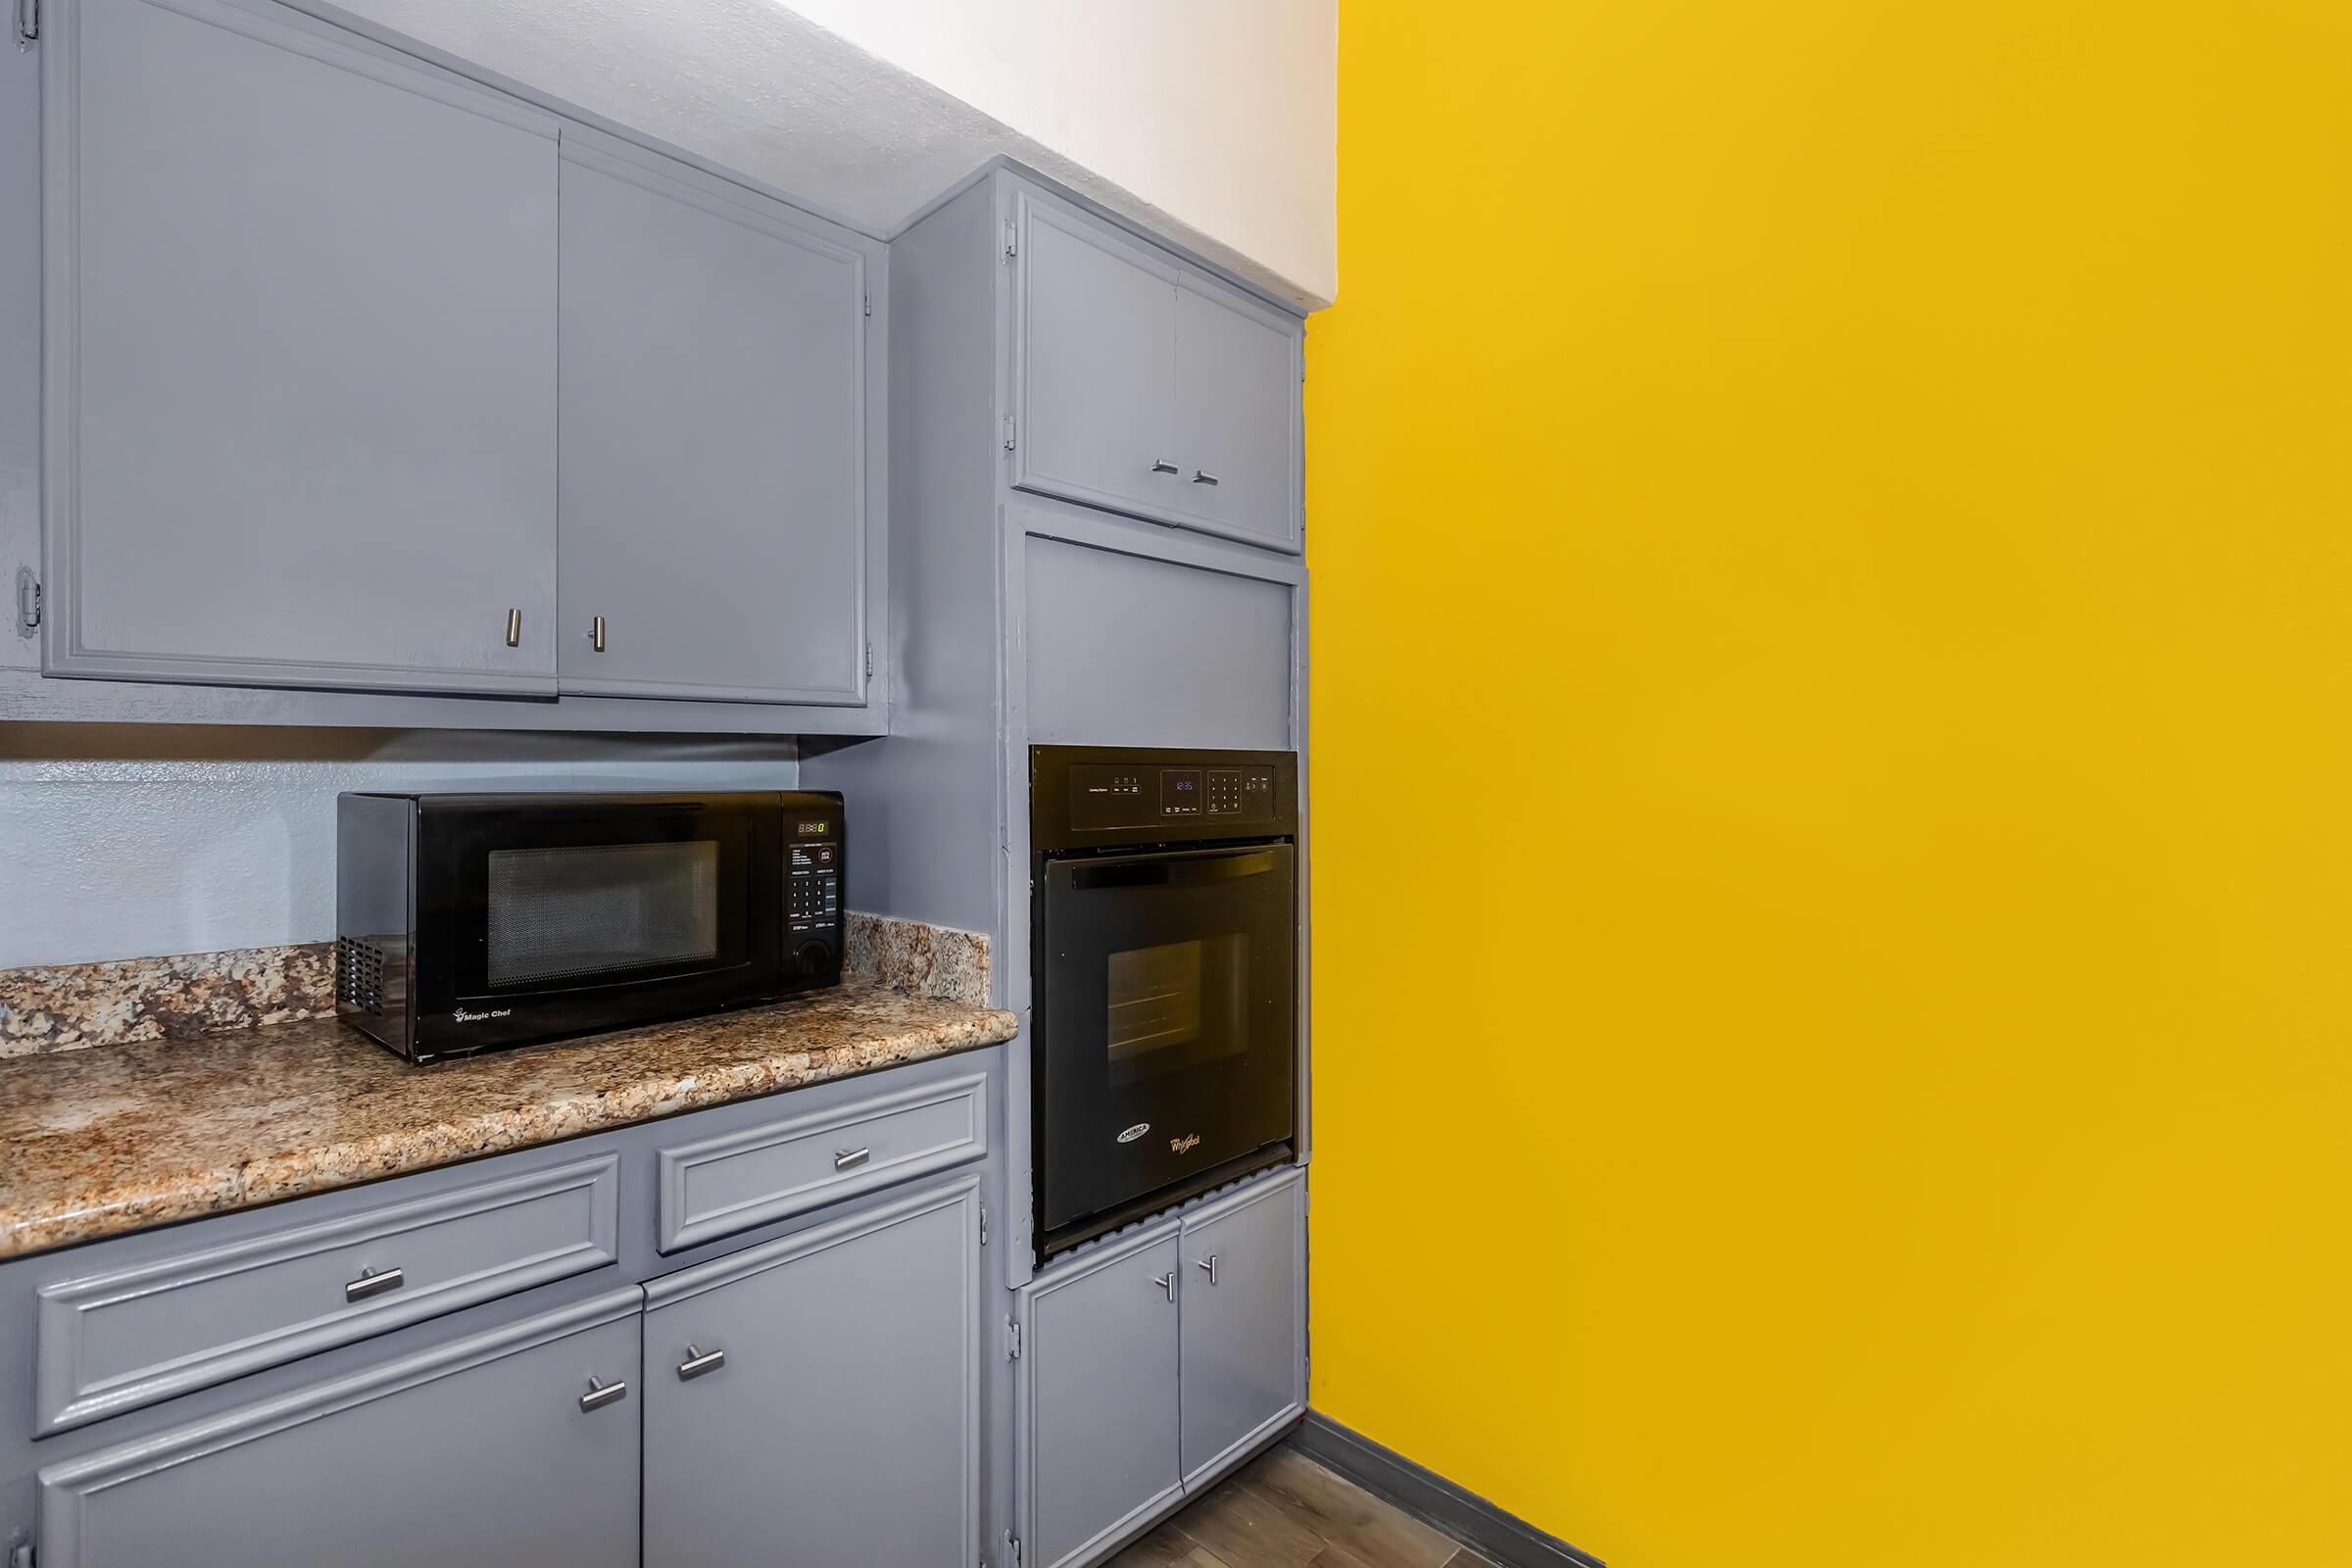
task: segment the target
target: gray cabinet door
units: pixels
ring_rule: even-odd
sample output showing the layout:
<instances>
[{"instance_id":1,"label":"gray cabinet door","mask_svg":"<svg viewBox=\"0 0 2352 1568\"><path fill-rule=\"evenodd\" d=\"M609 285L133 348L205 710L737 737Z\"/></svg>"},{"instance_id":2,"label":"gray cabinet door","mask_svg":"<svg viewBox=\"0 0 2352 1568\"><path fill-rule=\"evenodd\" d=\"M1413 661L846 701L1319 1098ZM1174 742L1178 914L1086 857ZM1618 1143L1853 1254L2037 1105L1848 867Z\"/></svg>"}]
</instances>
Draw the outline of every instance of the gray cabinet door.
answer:
<instances>
[{"instance_id":1,"label":"gray cabinet door","mask_svg":"<svg viewBox=\"0 0 2352 1568\"><path fill-rule=\"evenodd\" d=\"M419 1563L494 1563L518 1568L627 1568L638 1561L638 1419L633 1403L639 1354L639 1295L634 1288L40 1471L40 1562L47 1568L411 1568ZM630 1392L583 1410L593 1379Z\"/></svg>"},{"instance_id":2,"label":"gray cabinet door","mask_svg":"<svg viewBox=\"0 0 2352 1568\"><path fill-rule=\"evenodd\" d=\"M978 1181L972 1177L652 1282L646 1323L644 1562L647 1568L716 1568L790 1561L797 1568L969 1568L978 1555Z\"/></svg>"},{"instance_id":3,"label":"gray cabinet door","mask_svg":"<svg viewBox=\"0 0 2352 1568\"><path fill-rule=\"evenodd\" d=\"M45 665L52 674L175 681L551 695L555 691L557 122L522 105L287 9L216 0L81 0L44 13L44 497L51 608Z\"/></svg>"},{"instance_id":4,"label":"gray cabinet door","mask_svg":"<svg viewBox=\"0 0 2352 1568\"><path fill-rule=\"evenodd\" d=\"M845 705L865 701L865 259L851 237L729 184L613 140L565 129L562 165L561 403L562 528L560 683L565 693Z\"/></svg>"},{"instance_id":5,"label":"gray cabinet door","mask_svg":"<svg viewBox=\"0 0 2352 1568\"><path fill-rule=\"evenodd\" d=\"M1240 1192L1186 1216L1182 1232L1183 1266L1181 1419L1182 1465L1189 1491L1303 1411L1305 1363L1303 1178L1294 1172Z\"/></svg>"},{"instance_id":6,"label":"gray cabinet door","mask_svg":"<svg viewBox=\"0 0 2352 1568\"><path fill-rule=\"evenodd\" d=\"M1178 1419L1180 1248L1175 1226L1163 1224L1050 1272L1024 1291L1023 1383L1017 1439L1026 1530L1025 1562L1049 1568L1091 1560L1180 1493Z\"/></svg>"},{"instance_id":7,"label":"gray cabinet door","mask_svg":"<svg viewBox=\"0 0 2352 1568\"><path fill-rule=\"evenodd\" d=\"M1164 516L1181 501L1174 362L1178 271L1173 265L1094 220L1024 191L1015 196L1019 252L1012 482L1020 487L1113 510Z\"/></svg>"},{"instance_id":8,"label":"gray cabinet door","mask_svg":"<svg viewBox=\"0 0 2352 1568\"><path fill-rule=\"evenodd\" d=\"M1183 509L1201 530L1288 551L1299 550L1300 355L1302 332L1299 322L1240 296L1188 283L1178 294L1176 320L1177 408Z\"/></svg>"}]
</instances>

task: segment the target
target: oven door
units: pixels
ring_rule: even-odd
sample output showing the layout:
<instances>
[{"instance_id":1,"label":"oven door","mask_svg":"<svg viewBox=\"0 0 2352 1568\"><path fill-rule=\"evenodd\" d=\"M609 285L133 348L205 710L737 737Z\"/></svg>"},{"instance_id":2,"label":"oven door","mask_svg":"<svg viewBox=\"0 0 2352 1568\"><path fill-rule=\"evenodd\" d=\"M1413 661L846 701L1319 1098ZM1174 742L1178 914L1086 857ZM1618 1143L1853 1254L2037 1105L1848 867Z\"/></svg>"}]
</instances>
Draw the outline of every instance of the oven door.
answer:
<instances>
[{"instance_id":1,"label":"oven door","mask_svg":"<svg viewBox=\"0 0 2352 1568\"><path fill-rule=\"evenodd\" d=\"M437 1054L590 1031L728 1006L777 996L781 973L783 855L777 807L753 795L735 799L630 799L427 809L420 819L418 945L437 983L418 1013L417 1040Z\"/></svg>"},{"instance_id":2,"label":"oven door","mask_svg":"<svg viewBox=\"0 0 2352 1568\"><path fill-rule=\"evenodd\" d=\"M1289 1139L1293 1132L1296 933L1293 846L1285 842L1250 846L1050 859L1044 867L1036 1041L1040 1240L1048 1250L1082 1222L1102 1217Z\"/></svg>"}]
</instances>

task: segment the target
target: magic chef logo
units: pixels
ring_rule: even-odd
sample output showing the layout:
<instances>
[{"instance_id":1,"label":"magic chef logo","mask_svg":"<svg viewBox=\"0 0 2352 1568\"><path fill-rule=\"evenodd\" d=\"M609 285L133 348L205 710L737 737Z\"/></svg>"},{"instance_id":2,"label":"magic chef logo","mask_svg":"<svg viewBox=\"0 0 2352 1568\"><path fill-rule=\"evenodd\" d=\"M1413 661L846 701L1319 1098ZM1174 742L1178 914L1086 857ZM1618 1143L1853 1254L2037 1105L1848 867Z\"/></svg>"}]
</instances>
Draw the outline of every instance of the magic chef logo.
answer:
<instances>
[{"instance_id":1,"label":"magic chef logo","mask_svg":"<svg viewBox=\"0 0 2352 1568\"><path fill-rule=\"evenodd\" d=\"M1199 1146L1201 1141L1200 1135L1195 1133L1179 1138L1174 1138L1169 1141L1171 1152L1181 1154Z\"/></svg>"},{"instance_id":2,"label":"magic chef logo","mask_svg":"<svg viewBox=\"0 0 2352 1568\"><path fill-rule=\"evenodd\" d=\"M513 1009L497 1009L489 1011L470 1011L461 1007L452 1010L454 1019L460 1022L471 1022L510 1017Z\"/></svg>"}]
</instances>

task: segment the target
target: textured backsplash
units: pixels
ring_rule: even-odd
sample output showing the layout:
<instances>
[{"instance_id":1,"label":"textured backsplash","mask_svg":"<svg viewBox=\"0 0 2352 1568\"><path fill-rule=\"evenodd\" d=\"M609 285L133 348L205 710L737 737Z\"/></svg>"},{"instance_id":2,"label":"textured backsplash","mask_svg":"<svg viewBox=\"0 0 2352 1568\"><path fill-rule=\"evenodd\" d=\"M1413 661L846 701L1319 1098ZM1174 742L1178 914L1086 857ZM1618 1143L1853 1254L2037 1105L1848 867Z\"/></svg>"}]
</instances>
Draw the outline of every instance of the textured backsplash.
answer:
<instances>
[{"instance_id":1,"label":"textured backsplash","mask_svg":"<svg viewBox=\"0 0 2352 1568\"><path fill-rule=\"evenodd\" d=\"M128 1041L188 1037L331 1015L334 1003L333 944L317 943L68 965L43 965L0 970L0 1057L41 1054ZM984 935L852 911L847 917L845 980L941 1000L985 1005L990 998L989 942Z\"/></svg>"}]
</instances>

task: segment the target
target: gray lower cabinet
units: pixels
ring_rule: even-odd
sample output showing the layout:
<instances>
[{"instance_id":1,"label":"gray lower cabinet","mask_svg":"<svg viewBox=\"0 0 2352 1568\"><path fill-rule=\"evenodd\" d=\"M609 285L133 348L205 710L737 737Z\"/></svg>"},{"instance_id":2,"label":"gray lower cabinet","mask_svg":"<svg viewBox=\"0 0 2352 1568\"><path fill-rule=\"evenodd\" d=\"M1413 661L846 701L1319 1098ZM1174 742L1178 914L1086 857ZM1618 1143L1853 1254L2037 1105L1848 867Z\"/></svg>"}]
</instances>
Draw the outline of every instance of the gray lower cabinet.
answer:
<instances>
[{"instance_id":1,"label":"gray lower cabinet","mask_svg":"<svg viewBox=\"0 0 2352 1568\"><path fill-rule=\"evenodd\" d=\"M41 1470L41 1568L410 1568L418 1563L498 1563L504 1568L625 1568L638 1560L638 1411L640 1294L635 1287Z\"/></svg>"},{"instance_id":2,"label":"gray lower cabinet","mask_svg":"<svg viewBox=\"0 0 2352 1568\"><path fill-rule=\"evenodd\" d=\"M1163 1225L1096 1250L1027 1289L1022 1350L1025 1386L1017 1413L1016 1459L1027 1503L1025 1562L1047 1568L1090 1562L1180 1494L1182 1484L1176 1404L1180 1362L1181 1248L1174 1226Z\"/></svg>"},{"instance_id":3,"label":"gray lower cabinet","mask_svg":"<svg viewBox=\"0 0 2352 1568\"><path fill-rule=\"evenodd\" d=\"M1087 1250L1038 1276L1020 1295L1022 1379L1016 1410L1016 1483L1028 1564L1064 1568L1099 1562L1188 1493L1203 1489L1303 1413L1305 1396L1304 1175L1295 1168L1247 1184L1182 1214Z\"/></svg>"},{"instance_id":4,"label":"gray lower cabinet","mask_svg":"<svg viewBox=\"0 0 2352 1568\"><path fill-rule=\"evenodd\" d=\"M231 0L52 0L43 6L45 669L59 676L547 696L556 692L557 126L554 117L285 8Z\"/></svg>"},{"instance_id":5,"label":"gray lower cabinet","mask_svg":"<svg viewBox=\"0 0 2352 1568\"><path fill-rule=\"evenodd\" d=\"M560 682L564 693L850 706L864 702L867 513L865 424L866 242L743 189L610 138L566 127L562 166L562 525Z\"/></svg>"},{"instance_id":6,"label":"gray lower cabinet","mask_svg":"<svg viewBox=\"0 0 2352 1568\"><path fill-rule=\"evenodd\" d=\"M644 1563L650 1568L715 1568L787 1561L799 1568L971 1568L979 1544L978 1179L967 1177L649 1283L646 1333Z\"/></svg>"},{"instance_id":7,"label":"gray lower cabinet","mask_svg":"<svg viewBox=\"0 0 2352 1568\"><path fill-rule=\"evenodd\" d=\"M1290 552L1300 550L1300 382L1302 322L1057 199L1024 187L1013 192L1007 225L1018 270L1014 297L1010 445L1012 484L1020 488Z\"/></svg>"},{"instance_id":8,"label":"gray lower cabinet","mask_svg":"<svg viewBox=\"0 0 2352 1568\"><path fill-rule=\"evenodd\" d=\"M1182 1465L1188 1490L1197 1487L1305 1410L1303 1178L1295 1174L1237 1193L1186 1215L1180 1232L1183 1260L1180 1416Z\"/></svg>"}]
</instances>

